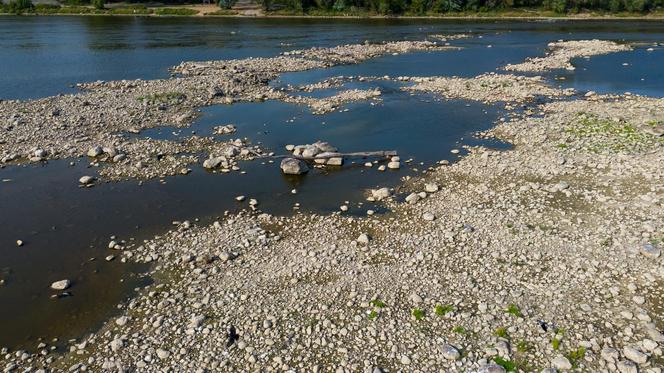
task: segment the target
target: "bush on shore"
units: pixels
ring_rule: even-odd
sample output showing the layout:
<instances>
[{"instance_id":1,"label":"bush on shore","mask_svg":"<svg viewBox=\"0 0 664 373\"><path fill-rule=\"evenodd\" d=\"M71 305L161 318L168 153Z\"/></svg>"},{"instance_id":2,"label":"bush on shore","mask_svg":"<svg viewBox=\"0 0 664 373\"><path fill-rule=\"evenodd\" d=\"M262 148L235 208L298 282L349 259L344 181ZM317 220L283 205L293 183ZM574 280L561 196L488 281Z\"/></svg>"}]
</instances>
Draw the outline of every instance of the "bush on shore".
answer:
<instances>
[{"instance_id":1,"label":"bush on shore","mask_svg":"<svg viewBox=\"0 0 664 373\"><path fill-rule=\"evenodd\" d=\"M34 6L30 0L12 0L7 4L2 4L2 12L5 13L20 14L27 13L33 10Z\"/></svg>"},{"instance_id":2,"label":"bush on shore","mask_svg":"<svg viewBox=\"0 0 664 373\"><path fill-rule=\"evenodd\" d=\"M105 8L105 0L92 0L92 5L93 5L95 9L101 10Z\"/></svg>"},{"instance_id":3,"label":"bush on shore","mask_svg":"<svg viewBox=\"0 0 664 373\"><path fill-rule=\"evenodd\" d=\"M463 15L517 11L521 10L539 13L549 11L561 14L577 13L587 11L594 11L614 13L620 12L643 13L660 9L664 7L664 0L259 0L266 10L276 10L281 13L318 15L323 14L329 15L354 13L384 15L416 15L459 14Z\"/></svg>"}]
</instances>

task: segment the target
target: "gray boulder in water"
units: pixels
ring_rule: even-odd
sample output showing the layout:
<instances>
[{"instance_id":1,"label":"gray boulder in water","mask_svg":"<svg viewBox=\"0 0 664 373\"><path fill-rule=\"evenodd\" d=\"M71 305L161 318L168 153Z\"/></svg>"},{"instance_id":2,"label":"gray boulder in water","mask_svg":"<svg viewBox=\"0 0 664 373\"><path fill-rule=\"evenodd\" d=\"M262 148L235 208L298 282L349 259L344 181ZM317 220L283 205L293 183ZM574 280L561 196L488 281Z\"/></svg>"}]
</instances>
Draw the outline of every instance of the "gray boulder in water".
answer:
<instances>
[{"instance_id":1,"label":"gray boulder in water","mask_svg":"<svg viewBox=\"0 0 664 373\"><path fill-rule=\"evenodd\" d=\"M300 175L308 172L309 168L306 163L300 160L293 158L286 158L281 161L280 168L284 174L293 175Z\"/></svg>"}]
</instances>

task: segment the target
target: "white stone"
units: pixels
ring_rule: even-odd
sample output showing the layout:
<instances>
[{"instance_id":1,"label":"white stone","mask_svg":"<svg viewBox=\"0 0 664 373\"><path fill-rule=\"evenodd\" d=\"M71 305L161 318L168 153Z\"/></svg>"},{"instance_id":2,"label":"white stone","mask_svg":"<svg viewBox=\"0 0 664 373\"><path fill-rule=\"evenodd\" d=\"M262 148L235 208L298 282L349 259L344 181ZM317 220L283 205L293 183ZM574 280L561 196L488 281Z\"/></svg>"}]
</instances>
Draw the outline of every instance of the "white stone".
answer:
<instances>
[{"instance_id":1,"label":"white stone","mask_svg":"<svg viewBox=\"0 0 664 373\"><path fill-rule=\"evenodd\" d=\"M65 280L62 280L54 282L51 284L51 288L55 290L64 290L70 287L71 283L71 281L67 279L63 279Z\"/></svg>"}]
</instances>

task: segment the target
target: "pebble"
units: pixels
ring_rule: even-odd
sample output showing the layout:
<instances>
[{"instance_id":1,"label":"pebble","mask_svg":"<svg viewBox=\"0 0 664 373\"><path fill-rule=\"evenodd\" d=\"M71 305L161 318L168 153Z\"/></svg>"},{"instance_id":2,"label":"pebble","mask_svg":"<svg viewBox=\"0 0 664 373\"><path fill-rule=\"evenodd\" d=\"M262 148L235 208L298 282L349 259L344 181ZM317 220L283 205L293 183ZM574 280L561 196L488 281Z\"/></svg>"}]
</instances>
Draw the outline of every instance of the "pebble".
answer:
<instances>
[{"instance_id":1,"label":"pebble","mask_svg":"<svg viewBox=\"0 0 664 373\"><path fill-rule=\"evenodd\" d=\"M617 368L620 373L638 373L639 371L638 367L634 362L627 360L622 360L617 363Z\"/></svg>"},{"instance_id":2,"label":"pebble","mask_svg":"<svg viewBox=\"0 0 664 373\"><path fill-rule=\"evenodd\" d=\"M648 243L649 244L644 244L641 249L641 254L646 257L655 259L660 257L661 253L661 249L652 244Z\"/></svg>"},{"instance_id":3,"label":"pebble","mask_svg":"<svg viewBox=\"0 0 664 373\"><path fill-rule=\"evenodd\" d=\"M170 356L170 352L161 348L156 350L156 353L159 358L163 360L168 358Z\"/></svg>"},{"instance_id":4,"label":"pebble","mask_svg":"<svg viewBox=\"0 0 664 373\"><path fill-rule=\"evenodd\" d=\"M623 350L623 354L624 354L626 358L638 364L643 364L647 362L648 358L648 356L644 353L633 347L629 346L625 346Z\"/></svg>"},{"instance_id":5,"label":"pebble","mask_svg":"<svg viewBox=\"0 0 664 373\"><path fill-rule=\"evenodd\" d=\"M426 183L425 186L425 191L428 193L434 193L438 191L439 191L439 187L437 184L433 183Z\"/></svg>"},{"instance_id":6,"label":"pebble","mask_svg":"<svg viewBox=\"0 0 664 373\"><path fill-rule=\"evenodd\" d=\"M442 346L442 355L445 359L452 360L458 360L461 358L461 354L459 350L455 347L449 344L446 344Z\"/></svg>"},{"instance_id":7,"label":"pebble","mask_svg":"<svg viewBox=\"0 0 664 373\"><path fill-rule=\"evenodd\" d=\"M122 326L126 325L128 321L128 317L126 316L120 316L122 317L118 317L115 321L116 325L121 326Z\"/></svg>"},{"instance_id":8,"label":"pebble","mask_svg":"<svg viewBox=\"0 0 664 373\"><path fill-rule=\"evenodd\" d=\"M425 212L423 215L423 219L426 221L432 221L436 219L436 218L434 214L429 212Z\"/></svg>"},{"instance_id":9,"label":"pebble","mask_svg":"<svg viewBox=\"0 0 664 373\"><path fill-rule=\"evenodd\" d=\"M566 357L562 356L556 356L551 363L554 368L558 370L570 370L572 369L572 365L571 363Z\"/></svg>"},{"instance_id":10,"label":"pebble","mask_svg":"<svg viewBox=\"0 0 664 373\"><path fill-rule=\"evenodd\" d=\"M357 239L357 242L362 244L366 245L369 243L371 239L367 234L363 233L362 234L361 233Z\"/></svg>"},{"instance_id":11,"label":"pebble","mask_svg":"<svg viewBox=\"0 0 664 373\"><path fill-rule=\"evenodd\" d=\"M406 202L410 204L413 204L419 201L422 198L416 193L410 193L405 199Z\"/></svg>"},{"instance_id":12,"label":"pebble","mask_svg":"<svg viewBox=\"0 0 664 373\"><path fill-rule=\"evenodd\" d=\"M91 185L94 181L95 180L94 177L90 176L83 176L79 179L79 183L82 185Z\"/></svg>"},{"instance_id":13,"label":"pebble","mask_svg":"<svg viewBox=\"0 0 664 373\"><path fill-rule=\"evenodd\" d=\"M57 281L52 283L51 286L52 289L57 290L65 290L69 288L71 284L71 281L67 279L65 279L63 280Z\"/></svg>"}]
</instances>

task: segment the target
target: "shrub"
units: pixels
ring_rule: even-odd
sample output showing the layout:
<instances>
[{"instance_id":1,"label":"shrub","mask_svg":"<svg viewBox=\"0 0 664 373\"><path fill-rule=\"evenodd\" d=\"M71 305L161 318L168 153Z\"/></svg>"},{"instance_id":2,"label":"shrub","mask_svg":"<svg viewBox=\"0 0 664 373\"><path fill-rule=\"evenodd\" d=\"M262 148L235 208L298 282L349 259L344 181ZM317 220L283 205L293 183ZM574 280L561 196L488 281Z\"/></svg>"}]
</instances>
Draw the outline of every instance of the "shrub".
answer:
<instances>
[{"instance_id":1,"label":"shrub","mask_svg":"<svg viewBox=\"0 0 664 373\"><path fill-rule=\"evenodd\" d=\"M20 14L28 12L33 10L34 9L34 5L32 4L31 0L11 0L6 7L9 13Z\"/></svg>"},{"instance_id":2,"label":"shrub","mask_svg":"<svg viewBox=\"0 0 664 373\"><path fill-rule=\"evenodd\" d=\"M99 9L100 10L104 9L105 5L105 0L92 0L92 5L93 5L95 9Z\"/></svg>"}]
</instances>

